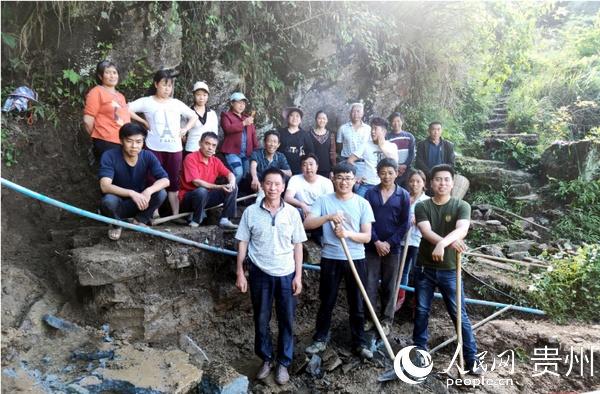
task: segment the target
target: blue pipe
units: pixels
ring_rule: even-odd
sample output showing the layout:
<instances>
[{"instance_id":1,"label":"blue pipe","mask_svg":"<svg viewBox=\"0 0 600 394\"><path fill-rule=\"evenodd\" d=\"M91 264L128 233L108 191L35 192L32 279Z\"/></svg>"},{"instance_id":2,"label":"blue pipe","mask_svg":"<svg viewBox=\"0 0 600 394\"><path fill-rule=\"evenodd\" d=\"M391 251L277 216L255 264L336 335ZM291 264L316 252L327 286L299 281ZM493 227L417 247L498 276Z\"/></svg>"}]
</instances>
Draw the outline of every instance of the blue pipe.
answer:
<instances>
[{"instance_id":1,"label":"blue pipe","mask_svg":"<svg viewBox=\"0 0 600 394\"><path fill-rule=\"evenodd\" d=\"M87 211L62 202L51 198L14 183L0 177L0 181L3 186L40 201L57 207L78 215L106 223L119 226L147 234L156 236L209 251L223 254L231 256L238 256L236 251L215 247L149 228L110 218ZM465 298L467 304L490 306L498 308L503 308L509 305L490 301ZM510 305L512 309L523 312L540 315L546 315L543 311L536 309L514 305ZM320 271L320 266L306 263L302 265L304 269ZM414 292L414 288L402 285L399 287L410 292ZM441 294L436 292L434 298L442 298Z\"/></svg>"},{"instance_id":2,"label":"blue pipe","mask_svg":"<svg viewBox=\"0 0 600 394\"><path fill-rule=\"evenodd\" d=\"M14 183L3 178L0 178L0 182L4 186L45 203L52 205L78 215L106 223L122 227L163 238L188 245L197 247L205 250L232 256L237 256L237 252L230 250L211 246L167 233L159 231L146 227L136 225L126 222L110 218L81 209L46 196Z\"/></svg>"},{"instance_id":3,"label":"blue pipe","mask_svg":"<svg viewBox=\"0 0 600 394\"><path fill-rule=\"evenodd\" d=\"M490 301L467 298L463 300L468 304L478 305L489 306L497 308L502 308L510 306L512 310L528 313L539 315L545 315L545 312L541 310L532 308L506 304L495 302ZM303 268L310 270L320 271L320 266L316 265L307 264L303 264ZM401 289L411 292L416 290L412 287L403 285L399 285ZM435 292L433 297L440 299L443 297L439 292Z\"/></svg>"}]
</instances>

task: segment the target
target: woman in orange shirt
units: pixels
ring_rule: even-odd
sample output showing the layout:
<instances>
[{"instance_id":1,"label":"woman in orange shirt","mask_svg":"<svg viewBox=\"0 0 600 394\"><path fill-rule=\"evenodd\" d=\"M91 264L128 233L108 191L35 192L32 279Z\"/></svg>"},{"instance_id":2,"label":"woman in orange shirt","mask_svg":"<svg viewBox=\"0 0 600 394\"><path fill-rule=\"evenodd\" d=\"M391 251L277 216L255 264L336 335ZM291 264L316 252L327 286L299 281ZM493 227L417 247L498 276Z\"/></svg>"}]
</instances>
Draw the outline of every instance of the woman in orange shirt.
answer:
<instances>
[{"instance_id":1,"label":"woman in orange shirt","mask_svg":"<svg viewBox=\"0 0 600 394\"><path fill-rule=\"evenodd\" d=\"M131 118L124 95L116 90L116 86L119 81L119 73L116 65L112 62L108 60L99 62L96 68L96 77L98 85L90 90L86 97L83 120L86 130L92 137L94 153L98 161L104 151L115 148L120 148L119 131L120 127L130 122ZM133 119L145 125L145 121L136 115Z\"/></svg>"}]
</instances>

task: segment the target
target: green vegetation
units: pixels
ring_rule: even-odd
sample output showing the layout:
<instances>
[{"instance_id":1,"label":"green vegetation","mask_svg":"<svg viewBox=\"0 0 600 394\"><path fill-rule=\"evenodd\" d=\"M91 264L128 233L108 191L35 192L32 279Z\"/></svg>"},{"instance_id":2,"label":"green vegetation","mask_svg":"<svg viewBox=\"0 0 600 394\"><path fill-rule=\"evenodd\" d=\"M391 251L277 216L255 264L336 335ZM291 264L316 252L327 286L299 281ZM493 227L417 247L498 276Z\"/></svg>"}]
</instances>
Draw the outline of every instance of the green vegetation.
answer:
<instances>
[{"instance_id":1,"label":"green vegetation","mask_svg":"<svg viewBox=\"0 0 600 394\"><path fill-rule=\"evenodd\" d=\"M505 162L510 166L520 169L531 169L539 162L540 154L538 147L526 145L517 138L510 138L503 141L501 146L493 151L491 154L491 159Z\"/></svg>"},{"instance_id":2,"label":"green vegetation","mask_svg":"<svg viewBox=\"0 0 600 394\"><path fill-rule=\"evenodd\" d=\"M552 263L552 269L533 279L534 284L530 287L529 298L552 318L560 323L575 320L589 322L600 322L600 247L597 243L593 245L584 245L578 249L575 256L566 255L553 258Z\"/></svg>"},{"instance_id":3,"label":"green vegetation","mask_svg":"<svg viewBox=\"0 0 600 394\"><path fill-rule=\"evenodd\" d=\"M9 167L17 163L17 150L15 145L13 141L10 137L10 133L3 128L0 132L1 134L0 138L2 147L1 152L3 161L7 167Z\"/></svg>"},{"instance_id":4,"label":"green vegetation","mask_svg":"<svg viewBox=\"0 0 600 394\"><path fill-rule=\"evenodd\" d=\"M565 204L567 207L566 213L554 223L554 229L556 233L560 237L592 243L600 244L600 180L590 181L579 178L572 181L552 181L551 185L554 197Z\"/></svg>"}]
</instances>

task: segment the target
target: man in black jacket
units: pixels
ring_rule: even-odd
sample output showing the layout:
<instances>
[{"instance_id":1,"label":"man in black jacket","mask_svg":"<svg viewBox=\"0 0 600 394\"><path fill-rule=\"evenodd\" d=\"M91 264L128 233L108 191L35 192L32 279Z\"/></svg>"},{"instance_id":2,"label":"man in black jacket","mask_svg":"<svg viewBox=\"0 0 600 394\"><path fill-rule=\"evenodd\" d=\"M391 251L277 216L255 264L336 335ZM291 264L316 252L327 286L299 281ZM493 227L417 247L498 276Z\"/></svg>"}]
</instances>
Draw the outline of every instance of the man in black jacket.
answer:
<instances>
[{"instance_id":1,"label":"man in black jacket","mask_svg":"<svg viewBox=\"0 0 600 394\"><path fill-rule=\"evenodd\" d=\"M436 121L429 124L428 132L430 137L425 140L421 141L417 144L416 167L424 172L429 176L430 170L436 165L443 164L447 164L454 167L455 163L455 157L453 144L450 142L441 138L442 130L442 126L440 122Z\"/></svg>"}]
</instances>

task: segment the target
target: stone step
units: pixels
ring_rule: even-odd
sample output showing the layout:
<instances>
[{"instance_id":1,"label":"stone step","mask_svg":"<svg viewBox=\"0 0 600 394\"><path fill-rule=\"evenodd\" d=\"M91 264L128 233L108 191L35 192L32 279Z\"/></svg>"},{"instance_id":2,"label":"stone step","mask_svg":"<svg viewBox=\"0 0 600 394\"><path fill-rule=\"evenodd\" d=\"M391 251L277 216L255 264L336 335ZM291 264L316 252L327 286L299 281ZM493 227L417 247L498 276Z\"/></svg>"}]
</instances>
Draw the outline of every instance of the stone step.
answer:
<instances>
[{"instance_id":1,"label":"stone step","mask_svg":"<svg viewBox=\"0 0 600 394\"><path fill-rule=\"evenodd\" d=\"M537 202L540 200L540 196L539 195L535 193L533 193L526 195L522 196L518 196L510 197L509 198L514 201L531 202Z\"/></svg>"},{"instance_id":2,"label":"stone step","mask_svg":"<svg viewBox=\"0 0 600 394\"><path fill-rule=\"evenodd\" d=\"M491 167L496 168L500 168L507 169L506 163L502 161L494 160L483 159L467 156L457 156L456 160L459 165L463 168L464 167L475 168L477 169Z\"/></svg>"},{"instance_id":3,"label":"stone step","mask_svg":"<svg viewBox=\"0 0 600 394\"><path fill-rule=\"evenodd\" d=\"M486 126L489 128L495 128L506 124L506 119L498 118L494 118L496 119L491 119L486 122Z\"/></svg>"},{"instance_id":4,"label":"stone step","mask_svg":"<svg viewBox=\"0 0 600 394\"><path fill-rule=\"evenodd\" d=\"M534 183L534 175L525 171L517 170L512 170L506 169L506 163L492 160L485 160L468 157L460 157L458 160L461 169L461 173L469 179L472 187L476 188L481 187L487 187L496 189L504 185L530 183Z\"/></svg>"},{"instance_id":5,"label":"stone step","mask_svg":"<svg viewBox=\"0 0 600 394\"><path fill-rule=\"evenodd\" d=\"M486 138L484 141L486 148L489 149L497 146L503 144L501 143L510 139L516 139L526 145L532 146L537 145L540 137L536 134L529 134L521 133L517 134L507 133L495 133L490 137Z\"/></svg>"}]
</instances>

